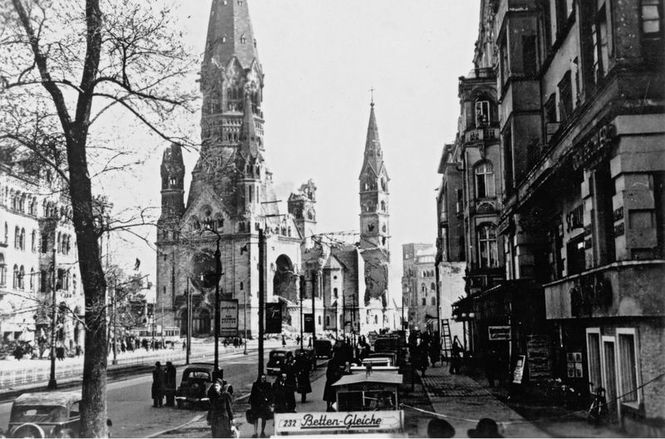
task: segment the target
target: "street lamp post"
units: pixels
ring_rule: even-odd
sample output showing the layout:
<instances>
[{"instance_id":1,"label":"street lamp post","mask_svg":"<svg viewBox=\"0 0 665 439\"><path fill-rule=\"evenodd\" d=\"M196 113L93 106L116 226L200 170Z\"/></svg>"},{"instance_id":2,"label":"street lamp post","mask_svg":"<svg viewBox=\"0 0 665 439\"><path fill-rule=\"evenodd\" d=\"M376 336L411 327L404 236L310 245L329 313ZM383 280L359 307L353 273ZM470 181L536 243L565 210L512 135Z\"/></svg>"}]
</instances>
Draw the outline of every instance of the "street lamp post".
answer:
<instances>
[{"instance_id":1,"label":"street lamp post","mask_svg":"<svg viewBox=\"0 0 665 439\"><path fill-rule=\"evenodd\" d=\"M259 226L258 232L259 258L259 287L258 310L258 374L259 380L263 374L264 366L264 344L263 340L264 332L264 312L265 300L264 296L265 292L265 269L266 263L265 259L266 255L266 251L265 247L266 241L263 228Z\"/></svg>"},{"instance_id":2,"label":"street lamp post","mask_svg":"<svg viewBox=\"0 0 665 439\"><path fill-rule=\"evenodd\" d=\"M300 274L299 280L299 284L300 318L300 350L304 349L304 333L303 329L304 324L303 319L303 307L304 293L306 285L305 276Z\"/></svg>"},{"instance_id":3,"label":"street lamp post","mask_svg":"<svg viewBox=\"0 0 665 439\"><path fill-rule=\"evenodd\" d=\"M315 293L317 289L317 279L318 273L316 270L312 272L312 323L313 321L312 328L312 347L314 351L313 369L316 369L317 365L316 344L316 325L315 302Z\"/></svg>"},{"instance_id":4,"label":"street lamp post","mask_svg":"<svg viewBox=\"0 0 665 439\"><path fill-rule=\"evenodd\" d=\"M216 235L216 249L214 254L215 260L215 299L214 322L214 367L215 371L219 371L219 344L220 322L220 296L219 283L222 274L221 257L220 245L221 237L220 233L213 227L212 220L204 222L204 230L212 232Z\"/></svg>"},{"instance_id":5,"label":"street lamp post","mask_svg":"<svg viewBox=\"0 0 665 439\"><path fill-rule=\"evenodd\" d=\"M187 313L186 315L187 323L186 332L187 330L186 341L186 362L187 366L190 362L191 348L191 332L192 324L191 320L192 316L191 309L191 293L189 284L190 280L188 276L187 281L187 287L185 292L186 296L187 305Z\"/></svg>"},{"instance_id":6,"label":"street lamp post","mask_svg":"<svg viewBox=\"0 0 665 439\"><path fill-rule=\"evenodd\" d=\"M244 320L243 318L244 324L244 349L243 353L244 355L248 355L247 346L247 291L248 290L244 289L244 303L243 310Z\"/></svg>"},{"instance_id":7,"label":"street lamp post","mask_svg":"<svg viewBox=\"0 0 665 439\"><path fill-rule=\"evenodd\" d=\"M52 304L51 333L50 378L47 387L49 390L53 390L57 388L57 384L55 374L55 347L56 315L56 290L55 271L56 255L55 238L54 241L52 259L51 279L52 285Z\"/></svg>"}]
</instances>

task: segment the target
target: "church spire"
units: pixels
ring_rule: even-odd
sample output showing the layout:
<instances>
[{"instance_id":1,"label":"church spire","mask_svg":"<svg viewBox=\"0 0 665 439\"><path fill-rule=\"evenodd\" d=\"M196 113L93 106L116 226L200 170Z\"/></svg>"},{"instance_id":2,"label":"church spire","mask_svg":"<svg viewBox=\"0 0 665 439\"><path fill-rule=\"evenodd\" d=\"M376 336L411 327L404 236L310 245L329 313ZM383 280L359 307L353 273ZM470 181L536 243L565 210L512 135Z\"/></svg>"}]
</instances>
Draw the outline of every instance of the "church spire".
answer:
<instances>
[{"instance_id":1,"label":"church spire","mask_svg":"<svg viewBox=\"0 0 665 439\"><path fill-rule=\"evenodd\" d=\"M363 174L369 166L373 171L377 177L381 171L383 164L382 152L381 147L375 113L375 103L372 95L370 106L370 114L367 132L364 154L364 159L362 169Z\"/></svg>"},{"instance_id":2,"label":"church spire","mask_svg":"<svg viewBox=\"0 0 665 439\"><path fill-rule=\"evenodd\" d=\"M219 67L226 67L231 59L235 56L244 69L249 69L253 61L258 62L258 54L249 14L248 0L213 0L211 8L203 65L208 65L212 62Z\"/></svg>"}]
</instances>

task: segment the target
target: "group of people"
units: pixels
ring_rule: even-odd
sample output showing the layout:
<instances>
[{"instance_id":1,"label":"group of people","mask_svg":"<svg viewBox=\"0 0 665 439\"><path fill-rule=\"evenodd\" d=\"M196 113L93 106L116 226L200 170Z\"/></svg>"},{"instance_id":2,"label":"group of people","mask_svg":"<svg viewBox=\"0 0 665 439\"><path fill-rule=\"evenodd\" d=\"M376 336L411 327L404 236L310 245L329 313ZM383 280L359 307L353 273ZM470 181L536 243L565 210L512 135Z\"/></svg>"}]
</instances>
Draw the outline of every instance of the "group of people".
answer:
<instances>
[{"instance_id":1,"label":"group of people","mask_svg":"<svg viewBox=\"0 0 665 439\"><path fill-rule=\"evenodd\" d=\"M176 368L169 360L164 368L159 361L157 361L153 370L153 378L151 390L151 396L153 400L153 407L160 408L164 406L171 407L175 406L176 378Z\"/></svg>"},{"instance_id":2,"label":"group of people","mask_svg":"<svg viewBox=\"0 0 665 439\"><path fill-rule=\"evenodd\" d=\"M302 403L306 403L306 395L312 392L310 377L312 366L311 362L304 354L300 353L294 357L290 351L281 366L279 374L272 385L267 381L267 377L263 375L253 384L249 398L250 408L246 415L249 422L254 424L254 438L259 436L258 430L259 420L261 425L260 437L265 437L265 428L267 420L272 419L274 413L292 413L296 411L296 398L295 393L300 393Z\"/></svg>"}]
</instances>

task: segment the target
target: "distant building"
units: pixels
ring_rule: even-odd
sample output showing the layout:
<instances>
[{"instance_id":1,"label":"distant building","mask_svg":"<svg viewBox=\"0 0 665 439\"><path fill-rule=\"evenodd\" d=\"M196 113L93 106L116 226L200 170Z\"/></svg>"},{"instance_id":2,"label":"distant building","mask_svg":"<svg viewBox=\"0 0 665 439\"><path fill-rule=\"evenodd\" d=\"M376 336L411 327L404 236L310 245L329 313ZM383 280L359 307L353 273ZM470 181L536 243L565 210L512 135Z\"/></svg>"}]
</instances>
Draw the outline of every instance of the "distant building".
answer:
<instances>
[{"instance_id":1,"label":"distant building","mask_svg":"<svg viewBox=\"0 0 665 439\"><path fill-rule=\"evenodd\" d=\"M83 345L84 329L78 318L83 319L84 304L79 271L75 233L71 222L72 212L68 196L60 179L55 172L37 165L37 161L29 153L20 150L12 151L0 147L0 332L3 342L19 340L29 342L50 341L51 328L52 290L56 288L56 343L73 352L77 345Z\"/></svg>"}]
</instances>

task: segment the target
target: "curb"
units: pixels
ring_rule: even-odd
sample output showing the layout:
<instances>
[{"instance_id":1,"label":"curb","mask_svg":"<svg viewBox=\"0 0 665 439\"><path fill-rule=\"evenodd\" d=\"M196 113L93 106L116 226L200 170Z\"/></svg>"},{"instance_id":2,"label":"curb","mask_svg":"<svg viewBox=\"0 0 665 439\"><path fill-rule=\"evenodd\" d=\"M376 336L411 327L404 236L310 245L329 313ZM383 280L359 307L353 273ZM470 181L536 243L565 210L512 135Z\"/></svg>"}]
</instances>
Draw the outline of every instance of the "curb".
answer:
<instances>
[{"instance_id":1,"label":"curb","mask_svg":"<svg viewBox=\"0 0 665 439\"><path fill-rule=\"evenodd\" d=\"M173 431L176 431L202 419L205 415L201 414L196 416L190 420L178 426L174 427L146 436L148 438L155 438L169 433Z\"/></svg>"}]
</instances>

